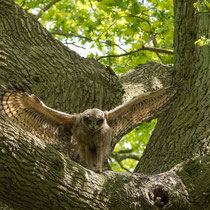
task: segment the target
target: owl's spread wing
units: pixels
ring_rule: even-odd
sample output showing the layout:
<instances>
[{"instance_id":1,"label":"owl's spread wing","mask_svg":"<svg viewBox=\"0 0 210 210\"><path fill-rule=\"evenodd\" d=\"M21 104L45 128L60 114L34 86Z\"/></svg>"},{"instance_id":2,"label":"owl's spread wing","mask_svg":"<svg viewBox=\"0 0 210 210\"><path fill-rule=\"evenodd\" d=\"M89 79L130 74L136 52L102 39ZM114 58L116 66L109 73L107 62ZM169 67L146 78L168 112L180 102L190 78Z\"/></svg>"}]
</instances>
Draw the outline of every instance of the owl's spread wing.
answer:
<instances>
[{"instance_id":1,"label":"owl's spread wing","mask_svg":"<svg viewBox=\"0 0 210 210\"><path fill-rule=\"evenodd\" d=\"M130 101L119 106L114 109L109 111L107 114L107 121L109 125L113 130L114 134L114 138L119 140L122 136L126 134L136 127L141 123L149 119L153 116L157 114L167 106L175 97L177 92L175 88L169 87L170 88L165 88L151 93L146 95L142 95L135 98Z\"/></svg>"},{"instance_id":2,"label":"owl's spread wing","mask_svg":"<svg viewBox=\"0 0 210 210\"><path fill-rule=\"evenodd\" d=\"M71 128L75 122L77 115L72 115L60 112L55 110L48 107L38 98L34 95L30 95L24 92L13 90L0 90L0 112L15 120L21 127L30 132L39 138L44 139L44 141L51 143L64 139L66 135L70 138L71 136Z\"/></svg>"}]
</instances>

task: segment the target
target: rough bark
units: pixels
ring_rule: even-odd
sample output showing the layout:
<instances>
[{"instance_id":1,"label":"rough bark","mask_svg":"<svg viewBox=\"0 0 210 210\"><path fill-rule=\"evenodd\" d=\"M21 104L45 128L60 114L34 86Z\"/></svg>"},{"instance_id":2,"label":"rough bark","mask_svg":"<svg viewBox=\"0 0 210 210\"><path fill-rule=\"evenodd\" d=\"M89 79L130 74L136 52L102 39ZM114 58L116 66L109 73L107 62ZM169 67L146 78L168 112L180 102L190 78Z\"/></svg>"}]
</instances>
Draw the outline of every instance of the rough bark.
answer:
<instances>
[{"instance_id":1,"label":"rough bark","mask_svg":"<svg viewBox=\"0 0 210 210\"><path fill-rule=\"evenodd\" d=\"M123 96L123 101L127 101L140 94L147 92L151 92L155 90L170 86L172 85L172 77L174 70L173 65L165 65L153 62L149 62L151 63L141 64L135 68L130 70L121 76L120 81L125 91L124 95Z\"/></svg>"},{"instance_id":2,"label":"rough bark","mask_svg":"<svg viewBox=\"0 0 210 210\"><path fill-rule=\"evenodd\" d=\"M174 0L175 16L175 37L174 41L175 51L174 80L182 86L179 98L170 108L170 110L162 115L159 120L155 130L137 167L136 171L149 174L160 173L168 170L173 167L181 161L190 160L197 158L207 157L204 161L198 162L194 165L189 165L185 168L186 172L182 172L183 177L182 179L188 189L189 195L189 202L196 206L208 209L210 205L209 191L210 173L208 168L210 149L210 132L209 128L210 116L210 68L210 46L199 47L194 43L202 36L209 36L209 23L210 18L209 13L196 13L192 1L178 1ZM201 175L203 166L206 169L207 177Z\"/></svg>"},{"instance_id":3,"label":"rough bark","mask_svg":"<svg viewBox=\"0 0 210 210\"><path fill-rule=\"evenodd\" d=\"M177 100L168 111L161 115L158 124L136 171L143 173L125 174L108 171L98 174L88 170L71 160L64 154L58 151L55 145L47 145L41 140L24 131L0 114L0 201L16 209L47 209L157 209L158 207L166 209L197 209L201 207L205 210L210 208L209 190L210 182L210 164L209 148L210 137L209 130L209 98L210 94L209 83L210 79L209 56L210 51L208 46L201 48L194 45L194 41L203 34L208 34L208 14L202 14L196 15L191 1L175 1L175 12L176 18L175 27L175 70L169 67L160 68L158 64L148 64L137 68L126 75L119 81L115 74L96 61L83 58L71 51L56 40L31 16L14 4L12 0L0 0L0 84L15 83L38 96L51 107L67 112L80 112L87 108L94 106L103 109L110 109L133 95L136 90L144 92L159 87L170 84L172 76L175 84L181 83L183 87ZM124 88L131 88L126 93L123 99L123 90L121 82ZM144 70L153 67L157 73L148 70ZM139 76L135 79L136 75L133 71L138 71ZM161 72L165 72L166 77L162 77ZM142 68L144 75L140 74Z\"/></svg>"},{"instance_id":4,"label":"rough bark","mask_svg":"<svg viewBox=\"0 0 210 210\"><path fill-rule=\"evenodd\" d=\"M39 209L40 205L44 209L157 209L157 207L164 207L167 203L167 209L188 209L189 205L188 200L188 191L183 183L182 177L185 177L185 173L190 173L184 170L189 164L192 169L202 161L208 161L208 157L205 156L192 161L183 163L164 173L155 175L151 175L120 173L109 171L99 174L93 172L84 168L78 164L72 161L66 156L55 149L52 145L48 145L23 130L18 126L12 124L8 119L1 115L0 128L0 145L1 151L0 168L1 174L0 189L1 187L0 199L15 209ZM209 168L202 167L202 172L198 173L191 181L195 179L208 179ZM201 186L197 186L202 192L206 185Z\"/></svg>"},{"instance_id":5,"label":"rough bark","mask_svg":"<svg viewBox=\"0 0 210 210\"><path fill-rule=\"evenodd\" d=\"M88 108L96 107L102 109L110 109L121 103L123 90L116 75L112 72L108 70L98 62L93 59L89 59L83 58L73 51L66 47L52 36L33 16L28 14L22 9L10 1L0 0L0 65L1 69L0 74L0 84L10 83L17 84L25 89L27 92L36 94L50 106L57 109L70 113L77 112L81 112ZM73 100L73 103L68 102Z\"/></svg>"},{"instance_id":6,"label":"rough bark","mask_svg":"<svg viewBox=\"0 0 210 210\"><path fill-rule=\"evenodd\" d=\"M209 59L210 55L210 46L206 46L200 47L195 45L195 41L199 39L199 37L208 35L209 27L207 23L210 18L209 13L204 13L200 14L196 13L192 1L185 1L185 3L178 1L174 1L175 5L175 37L174 44L175 48L174 83L179 84L181 87L179 99L171 106L169 111L161 116L158 122L156 129L151 138L136 171L147 173L159 173L168 170L180 162L196 156L204 155L209 152L210 142L210 132L209 128L210 116L210 108L209 104L210 92L210 63Z\"/></svg>"},{"instance_id":7,"label":"rough bark","mask_svg":"<svg viewBox=\"0 0 210 210\"><path fill-rule=\"evenodd\" d=\"M205 155L182 163L176 166L167 172L154 175L119 173L108 171L98 174L84 168L56 150L53 145L48 145L43 142L29 133L27 133L4 116L0 115L0 169L1 173L0 186L1 191L0 196L0 200L15 209L40 209L40 205L44 209L131 209L135 210L144 209L154 209L165 206L165 209L197 209L197 204L202 206L204 210L209 208L208 200L203 198L208 198L210 182L209 178L210 170L208 164L210 160L209 156ZM189 196L193 196L194 200L189 204ZM202 185L198 184L201 180L207 180ZM202 196L198 197L199 193Z\"/></svg>"}]
</instances>

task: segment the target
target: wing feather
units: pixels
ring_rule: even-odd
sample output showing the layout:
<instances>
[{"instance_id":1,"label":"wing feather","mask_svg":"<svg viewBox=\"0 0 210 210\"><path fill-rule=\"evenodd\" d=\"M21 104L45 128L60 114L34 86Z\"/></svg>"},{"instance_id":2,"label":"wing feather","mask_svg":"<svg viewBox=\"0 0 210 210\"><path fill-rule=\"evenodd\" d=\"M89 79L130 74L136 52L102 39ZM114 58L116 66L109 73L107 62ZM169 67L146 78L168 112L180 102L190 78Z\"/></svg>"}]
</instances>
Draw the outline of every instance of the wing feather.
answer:
<instances>
[{"instance_id":1,"label":"wing feather","mask_svg":"<svg viewBox=\"0 0 210 210\"><path fill-rule=\"evenodd\" d=\"M72 115L57 111L48 107L38 98L34 95L29 95L28 93L15 90L0 89L0 112L4 114L13 119L24 129L28 131L47 142L51 143L63 140L67 141L66 137L68 137L70 142L71 134L71 129L78 115Z\"/></svg>"},{"instance_id":2,"label":"wing feather","mask_svg":"<svg viewBox=\"0 0 210 210\"><path fill-rule=\"evenodd\" d=\"M161 111L175 98L177 92L175 88L169 87L168 87L146 95L141 95L135 98L130 101L119 106L112 110L107 113L107 121L109 125L113 130L114 134L114 138L119 140L122 136L126 134L136 127L141 123L149 119L160 112Z\"/></svg>"}]
</instances>

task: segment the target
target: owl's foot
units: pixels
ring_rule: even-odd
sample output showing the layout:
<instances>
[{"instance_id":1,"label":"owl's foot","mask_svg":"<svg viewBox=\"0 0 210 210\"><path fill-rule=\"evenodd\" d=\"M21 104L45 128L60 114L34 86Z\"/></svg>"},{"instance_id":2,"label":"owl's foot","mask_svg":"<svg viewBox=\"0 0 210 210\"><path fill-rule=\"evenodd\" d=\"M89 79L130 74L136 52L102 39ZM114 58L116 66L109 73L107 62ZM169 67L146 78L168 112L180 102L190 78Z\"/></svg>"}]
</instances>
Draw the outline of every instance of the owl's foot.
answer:
<instances>
[{"instance_id":1,"label":"owl's foot","mask_svg":"<svg viewBox=\"0 0 210 210\"><path fill-rule=\"evenodd\" d=\"M102 171L102 166L101 165L97 165L94 170L94 171L98 173L102 173L103 169Z\"/></svg>"}]
</instances>

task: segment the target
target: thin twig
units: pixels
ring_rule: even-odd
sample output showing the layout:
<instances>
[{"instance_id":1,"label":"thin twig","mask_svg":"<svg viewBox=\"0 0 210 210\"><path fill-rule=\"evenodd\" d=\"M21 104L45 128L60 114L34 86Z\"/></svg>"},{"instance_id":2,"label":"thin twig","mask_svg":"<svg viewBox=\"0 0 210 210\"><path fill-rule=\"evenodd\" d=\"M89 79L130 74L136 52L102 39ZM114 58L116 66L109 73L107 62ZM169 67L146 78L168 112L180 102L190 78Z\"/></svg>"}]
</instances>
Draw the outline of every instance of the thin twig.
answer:
<instances>
[{"instance_id":1,"label":"thin twig","mask_svg":"<svg viewBox=\"0 0 210 210\"><path fill-rule=\"evenodd\" d=\"M118 162L121 168L130 173L132 173L128 170L130 169L125 168L121 162Z\"/></svg>"},{"instance_id":2,"label":"thin twig","mask_svg":"<svg viewBox=\"0 0 210 210\"><path fill-rule=\"evenodd\" d=\"M51 34L64 36L67 37L71 37L72 36L85 39L89 41L93 41L93 40L89 38L78 34L70 33L65 33L58 31L54 31L56 32L51 32Z\"/></svg>"},{"instance_id":3,"label":"thin twig","mask_svg":"<svg viewBox=\"0 0 210 210\"><path fill-rule=\"evenodd\" d=\"M111 157L113 158L118 162L120 162L126 159L133 159L139 161L140 158L136 155L132 154L118 155L120 154L112 154Z\"/></svg>"},{"instance_id":4,"label":"thin twig","mask_svg":"<svg viewBox=\"0 0 210 210\"><path fill-rule=\"evenodd\" d=\"M136 50L131 51L127 53L116 55L112 55L102 56L97 59L98 60L103 59L101 58L116 57L120 57L130 55L137 52L145 50L150 51L161 53L174 55L173 54L173 50L171 50L160 48L145 46L147 47L143 46L142 47Z\"/></svg>"},{"instance_id":5,"label":"thin twig","mask_svg":"<svg viewBox=\"0 0 210 210\"><path fill-rule=\"evenodd\" d=\"M50 33L54 35L59 35L67 37L73 37L71 36L76 37L80 38L85 39L91 42L95 42L96 41L92 39L78 34L70 33L64 33L60 31L55 31ZM127 51L117 44L114 43L113 45L118 47L120 49L126 53L127 53ZM102 41L101 42L101 43L106 44L106 42Z\"/></svg>"},{"instance_id":6,"label":"thin twig","mask_svg":"<svg viewBox=\"0 0 210 210\"><path fill-rule=\"evenodd\" d=\"M78 48L80 48L85 50L87 49L83 47L75 44L72 42L73 43L67 42L64 43L67 45L72 45Z\"/></svg>"},{"instance_id":7,"label":"thin twig","mask_svg":"<svg viewBox=\"0 0 210 210\"><path fill-rule=\"evenodd\" d=\"M151 36L154 47L157 47L157 44L156 37L157 36L153 35ZM162 63L162 59L159 53L157 51L156 54L161 61Z\"/></svg>"},{"instance_id":8,"label":"thin twig","mask_svg":"<svg viewBox=\"0 0 210 210\"><path fill-rule=\"evenodd\" d=\"M133 159L138 161L141 159L136 155L131 154L129 155L123 155L119 157L121 158L119 158L121 161L127 159Z\"/></svg>"},{"instance_id":9,"label":"thin twig","mask_svg":"<svg viewBox=\"0 0 210 210\"><path fill-rule=\"evenodd\" d=\"M92 2L93 1L89 0L90 5L92 9L94 12L95 14L95 8L94 10Z\"/></svg>"},{"instance_id":10,"label":"thin twig","mask_svg":"<svg viewBox=\"0 0 210 210\"><path fill-rule=\"evenodd\" d=\"M124 150L120 150L116 153L121 154L129 153L133 152L133 149L126 149Z\"/></svg>"},{"instance_id":11,"label":"thin twig","mask_svg":"<svg viewBox=\"0 0 210 210\"><path fill-rule=\"evenodd\" d=\"M109 25L107 29L102 32L99 36L97 40L99 40L101 36L105 33L114 25L115 25L116 21L116 20L110 25Z\"/></svg>"},{"instance_id":12,"label":"thin twig","mask_svg":"<svg viewBox=\"0 0 210 210\"><path fill-rule=\"evenodd\" d=\"M52 0L49 4L45 5L47 6L40 10L40 12L36 15L36 19L38 19L42 17L43 12L47 11L48 9L58 2L62 0Z\"/></svg>"},{"instance_id":13,"label":"thin twig","mask_svg":"<svg viewBox=\"0 0 210 210\"><path fill-rule=\"evenodd\" d=\"M148 23L150 30L151 31L147 31L145 32L151 33L152 32L152 28L149 20L146 19L142 17L133 15L129 15L125 16L121 16L121 17L125 17L136 18L140 19ZM146 30L144 30L141 28L144 32ZM139 26L140 28L140 25Z\"/></svg>"}]
</instances>

